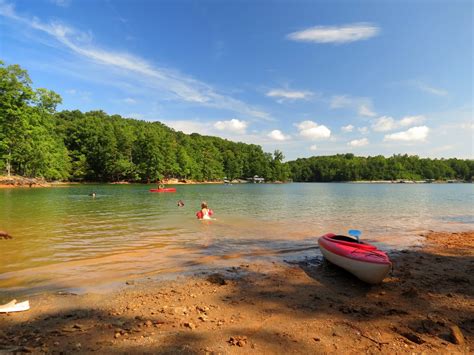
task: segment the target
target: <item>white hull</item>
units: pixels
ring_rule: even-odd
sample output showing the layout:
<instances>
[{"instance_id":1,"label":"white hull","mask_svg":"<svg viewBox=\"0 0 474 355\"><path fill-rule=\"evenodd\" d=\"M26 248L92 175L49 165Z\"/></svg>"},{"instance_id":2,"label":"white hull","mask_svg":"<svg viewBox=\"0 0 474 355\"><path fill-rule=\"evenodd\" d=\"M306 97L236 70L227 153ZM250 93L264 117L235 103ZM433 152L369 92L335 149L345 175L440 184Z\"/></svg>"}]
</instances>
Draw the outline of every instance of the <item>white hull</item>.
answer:
<instances>
[{"instance_id":1,"label":"white hull","mask_svg":"<svg viewBox=\"0 0 474 355\"><path fill-rule=\"evenodd\" d=\"M326 249L320 244L320 249L323 255L327 260L336 265L348 271L363 281L372 284L376 284L381 282L386 276L390 270L390 264L380 264L367 262L356 260L341 256L330 251Z\"/></svg>"}]
</instances>

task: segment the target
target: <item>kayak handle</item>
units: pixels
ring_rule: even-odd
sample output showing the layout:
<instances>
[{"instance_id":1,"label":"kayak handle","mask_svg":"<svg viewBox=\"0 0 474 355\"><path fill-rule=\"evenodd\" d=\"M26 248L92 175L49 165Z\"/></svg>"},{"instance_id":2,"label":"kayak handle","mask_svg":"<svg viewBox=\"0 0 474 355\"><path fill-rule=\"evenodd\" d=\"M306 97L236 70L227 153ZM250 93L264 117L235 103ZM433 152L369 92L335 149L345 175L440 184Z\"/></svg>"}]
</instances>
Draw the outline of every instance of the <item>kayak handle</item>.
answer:
<instances>
[{"instance_id":1,"label":"kayak handle","mask_svg":"<svg viewBox=\"0 0 474 355\"><path fill-rule=\"evenodd\" d=\"M360 230L352 229L348 231L348 234L351 236L356 238L358 243L359 243L359 238L362 233Z\"/></svg>"}]
</instances>

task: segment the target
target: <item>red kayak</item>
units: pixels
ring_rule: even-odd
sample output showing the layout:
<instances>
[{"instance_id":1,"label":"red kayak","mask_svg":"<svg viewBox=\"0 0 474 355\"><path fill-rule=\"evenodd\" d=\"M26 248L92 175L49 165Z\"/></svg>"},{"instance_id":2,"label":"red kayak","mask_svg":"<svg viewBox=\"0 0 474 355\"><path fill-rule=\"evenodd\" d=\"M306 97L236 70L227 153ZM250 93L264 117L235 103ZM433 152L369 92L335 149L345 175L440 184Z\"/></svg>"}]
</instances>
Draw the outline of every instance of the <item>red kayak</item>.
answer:
<instances>
[{"instance_id":1,"label":"red kayak","mask_svg":"<svg viewBox=\"0 0 474 355\"><path fill-rule=\"evenodd\" d=\"M332 263L350 272L363 281L372 284L381 283L391 269L391 263L386 253L376 248L377 247L367 243L359 242L355 239L350 237L329 233L318 238L318 243L323 256Z\"/></svg>"},{"instance_id":2,"label":"red kayak","mask_svg":"<svg viewBox=\"0 0 474 355\"><path fill-rule=\"evenodd\" d=\"M153 192L176 192L176 188L159 188L155 189L151 189L148 191Z\"/></svg>"}]
</instances>

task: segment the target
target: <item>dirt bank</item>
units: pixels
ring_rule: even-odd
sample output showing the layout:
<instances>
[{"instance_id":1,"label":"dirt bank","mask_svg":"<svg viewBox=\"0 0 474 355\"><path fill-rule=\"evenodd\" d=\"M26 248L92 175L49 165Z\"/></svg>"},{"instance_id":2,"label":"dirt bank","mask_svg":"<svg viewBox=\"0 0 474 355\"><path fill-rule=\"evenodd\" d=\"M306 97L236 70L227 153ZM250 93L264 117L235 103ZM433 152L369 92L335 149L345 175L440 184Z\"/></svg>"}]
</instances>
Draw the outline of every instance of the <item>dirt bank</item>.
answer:
<instances>
[{"instance_id":1,"label":"dirt bank","mask_svg":"<svg viewBox=\"0 0 474 355\"><path fill-rule=\"evenodd\" d=\"M39 187L47 187L52 186L46 180L39 178L30 178L18 176L12 176L0 176L0 188L4 188L27 187L32 188Z\"/></svg>"},{"instance_id":2,"label":"dirt bank","mask_svg":"<svg viewBox=\"0 0 474 355\"><path fill-rule=\"evenodd\" d=\"M49 182L41 178L30 178L18 176L0 176L0 188L26 188L49 187L54 187L70 185L85 184L92 183L94 182L83 182L81 183L77 182L59 181ZM163 184L168 185L195 184L223 184L223 181L202 181L188 180L169 179L161 181ZM110 184L119 185L132 184L127 181L120 181L118 182L110 182Z\"/></svg>"},{"instance_id":3,"label":"dirt bank","mask_svg":"<svg viewBox=\"0 0 474 355\"><path fill-rule=\"evenodd\" d=\"M0 316L0 349L54 352L135 352L202 354L209 353L362 353L471 353L474 343L474 232L462 233L430 233L423 248L400 251L391 255L394 265L393 273L380 285L371 287L356 280L349 274L317 258L296 264L266 264L238 265L209 274L201 274L165 282L150 280L128 281L123 290L105 295L76 295L67 293L38 296L30 299L32 308L27 312ZM0 304L8 301L0 297Z\"/></svg>"}]
</instances>

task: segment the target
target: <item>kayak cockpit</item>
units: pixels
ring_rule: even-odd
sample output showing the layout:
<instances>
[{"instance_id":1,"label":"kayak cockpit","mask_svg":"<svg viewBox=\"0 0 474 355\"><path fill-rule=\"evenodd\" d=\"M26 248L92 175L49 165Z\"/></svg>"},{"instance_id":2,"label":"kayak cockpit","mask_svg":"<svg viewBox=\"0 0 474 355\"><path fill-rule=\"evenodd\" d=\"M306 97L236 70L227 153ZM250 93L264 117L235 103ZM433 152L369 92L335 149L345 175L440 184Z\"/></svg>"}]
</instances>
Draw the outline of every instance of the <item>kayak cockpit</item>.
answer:
<instances>
[{"instance_id":1,"label":"kayak cockpit","mask_svg":"<svg viewBox=\"0 0 474 355\"><path fill-rule=\"evenodd\" d=\"M356 238L348 236L342 235L334 235L331 239L340 241L344 241L354 243L360 243Z\"/></svg>"}]
</instances>

